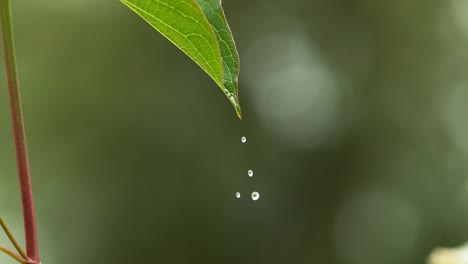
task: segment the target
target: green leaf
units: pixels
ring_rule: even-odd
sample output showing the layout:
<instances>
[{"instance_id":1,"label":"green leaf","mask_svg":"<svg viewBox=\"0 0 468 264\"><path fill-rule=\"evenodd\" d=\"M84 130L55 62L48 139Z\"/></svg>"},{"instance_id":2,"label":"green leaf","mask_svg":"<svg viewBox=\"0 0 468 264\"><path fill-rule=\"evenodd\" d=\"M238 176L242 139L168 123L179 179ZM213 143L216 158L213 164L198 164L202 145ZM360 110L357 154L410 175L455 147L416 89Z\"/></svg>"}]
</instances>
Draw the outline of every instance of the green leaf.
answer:
<instances>
[{"instance_id":1,"label":"green leaf","mask_svg":"<svg viewBox=\"0 0 468 264\"><path fill-rule=\"evenodd\" d=\"M228 98L234 107L239 118L242 118L241 110L238 98L238 90L239 58L233 38L221 5L221 0L121 0L122 2L139 15L147 22L196 62L219 86Z\"/></svg>"}]
</instances>

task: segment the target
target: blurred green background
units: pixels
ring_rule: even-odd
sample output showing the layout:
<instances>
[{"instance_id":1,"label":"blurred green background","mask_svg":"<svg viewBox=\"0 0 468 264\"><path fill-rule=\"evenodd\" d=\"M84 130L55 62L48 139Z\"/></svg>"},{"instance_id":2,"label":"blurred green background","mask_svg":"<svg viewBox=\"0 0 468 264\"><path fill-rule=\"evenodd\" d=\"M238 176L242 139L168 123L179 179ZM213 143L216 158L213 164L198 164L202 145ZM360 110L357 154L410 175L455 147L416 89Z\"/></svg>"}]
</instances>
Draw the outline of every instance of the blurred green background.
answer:
<instances>
[{"instance_id":1,"label":"blurred green background","mask_svg":"<svg viewBox=\"0 0 468 264\"><path fill-rule=\"evenodd\" d=\"M468 239L468 0L404 0L386 1L354 0L223 0L224 6L241 55L240 97L246 120L238 121L230 104L216 84L192 61L118 1L68 0L13 1L14 19L19 67L36 202L42 263L243 263L388 264L423 263L433 248L440 246L458 246ZM18 237L22 237L22 219L5 79L2 73L0 96L0 213ZM249 198L252 191L258 191L262 197L255 202ZM247 177L247 169L255 170L254 178ZM0 255L0 263L15 263ZM247 144L241 144L240 136L247 136ZM9 245L2 233L0 244Z\"/></svg>"}]
</instances>

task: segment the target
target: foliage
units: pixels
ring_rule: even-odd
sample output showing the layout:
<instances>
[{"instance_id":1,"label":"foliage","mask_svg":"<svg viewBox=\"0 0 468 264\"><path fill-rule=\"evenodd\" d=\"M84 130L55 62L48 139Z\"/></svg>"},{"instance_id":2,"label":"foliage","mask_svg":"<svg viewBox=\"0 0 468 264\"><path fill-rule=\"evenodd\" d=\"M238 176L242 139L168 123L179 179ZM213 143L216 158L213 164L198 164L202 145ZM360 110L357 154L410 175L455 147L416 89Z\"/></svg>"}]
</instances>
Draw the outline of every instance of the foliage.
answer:
<instances>
[{"instance_id":1,"label":"foliage","mask_svg":"<svg viewBox=\"0 0 468 264\"><path fill-rule=\"evenodd\" d=\"M241 110L238 98L238 88L239 58L232 35L219 0L122 0L122 2L134 11L175 45L178 47L197 63L219 86L231 102L234 107L239 118L242 118Z\"/></svg>"}]
</instances>

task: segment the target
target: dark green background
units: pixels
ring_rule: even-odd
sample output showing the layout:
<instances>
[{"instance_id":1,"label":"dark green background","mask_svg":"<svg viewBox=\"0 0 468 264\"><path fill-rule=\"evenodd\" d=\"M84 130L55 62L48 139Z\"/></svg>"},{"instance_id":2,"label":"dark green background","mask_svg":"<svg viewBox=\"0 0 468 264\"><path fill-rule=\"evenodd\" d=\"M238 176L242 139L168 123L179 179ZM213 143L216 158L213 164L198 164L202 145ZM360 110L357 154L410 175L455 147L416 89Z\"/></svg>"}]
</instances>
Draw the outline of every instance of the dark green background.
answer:
<instances>
[{"instance_id":1,"label":"dark green background","mask_svg":"<svg viewBox=\"0 0 468 264\"><path fill-rule=\"evenodd\" d=\"M423 263L434 247L456 246L468 240L468 195L466 174L468 170L468 11L468 4L463 1L407 0L385 1L355 0L224 0L225 10L236 40L241 58L240 97L246 120L239 122L230 104L212 80L187 57L118 1L69 0L13 1L18 59L37 211L42 264L65 263L247 263L384 264ZM1 77L0 102L0 213L18 237L22 237L22 219L5 79ZM254 202L248 197L251 191L260 191L261 199ZM247 176L248 168L256 171L253 179ZM240 136L248 137L247 144L240 144ZM14 263L2 255L0 263ZM242 199L234 198L237 191L242 193ZM9 244L2 234L0 243Z\"/></svg>"}]
</instances>

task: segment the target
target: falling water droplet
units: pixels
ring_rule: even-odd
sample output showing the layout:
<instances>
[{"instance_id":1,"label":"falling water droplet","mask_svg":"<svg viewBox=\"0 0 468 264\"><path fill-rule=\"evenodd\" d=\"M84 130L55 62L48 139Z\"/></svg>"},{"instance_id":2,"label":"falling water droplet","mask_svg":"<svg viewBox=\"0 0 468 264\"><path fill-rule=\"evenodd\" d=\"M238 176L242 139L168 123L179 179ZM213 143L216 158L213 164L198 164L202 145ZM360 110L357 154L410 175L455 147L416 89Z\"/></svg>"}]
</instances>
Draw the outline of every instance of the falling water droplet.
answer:
<instances>
[{"instance_id":1,"label":"falling water droplet","mask_svg":"<svg viewBox=\"0 0 468 264\"><path fill-rule=\"evenodd\" d=\"M260 194L257 192L252 192L251 198L253 198L251 199L255 201L258 200L260 198Z\"/></svg>"},{"instance_id":2,"label":"falling water droplet","mask_svg":"<svg viewBox=\"0 0 468 264\"><path fill-rule=\"evenodd\" d=\"M241 196L240 192L237 192L236 195L237 198L240 198Z\"/></svg>"},{"instance_id":3,"label":"falling water droplet","mask_svg":"<svg viewBox=\"0 0 468 264\"><path fill-rule=\"evenodd\" d=\"M242 144L243 143L246 143L247 140L245 136L244 135L241 139Z\"/></svg>"},{"instance_id":4,"label":"falling water droplet","mask_svg":"<svg viewBox=\"0 0 468 264\"><path fill-rule=\"evenodd\" d=\"M249 177L253 177L254 173L253 174L253 170L248 170L248 175Z\"/></svg>"}]
</instances>

